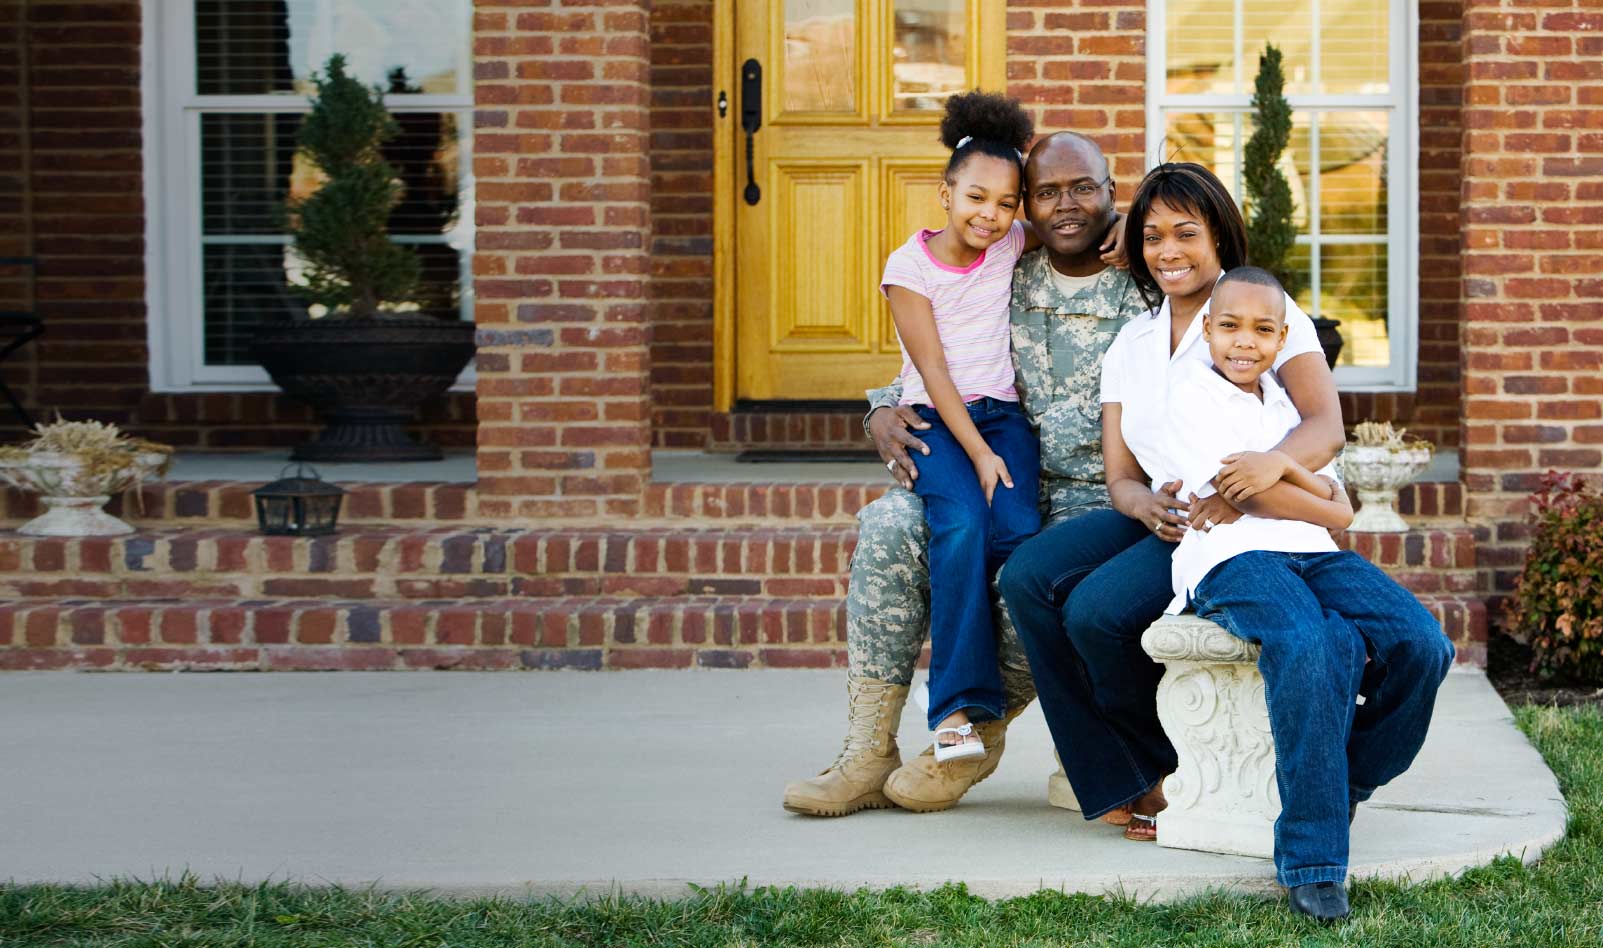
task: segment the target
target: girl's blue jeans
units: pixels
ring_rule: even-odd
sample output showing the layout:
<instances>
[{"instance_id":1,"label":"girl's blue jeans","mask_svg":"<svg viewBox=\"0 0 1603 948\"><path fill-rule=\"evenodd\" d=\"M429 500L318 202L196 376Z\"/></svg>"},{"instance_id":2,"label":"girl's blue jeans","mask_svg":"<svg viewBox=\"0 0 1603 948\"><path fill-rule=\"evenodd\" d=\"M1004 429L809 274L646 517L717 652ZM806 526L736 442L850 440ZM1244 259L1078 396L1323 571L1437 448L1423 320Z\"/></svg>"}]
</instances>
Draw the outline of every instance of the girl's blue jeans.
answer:
<instances>
[{"instance_id":1,"label":"girl's blue jeans","mask_svg":"<svg viewBox=\"0 0 1603 948\"><path fill-rule=\"evenodd\" d=\"M1412 763L1426 736L1438 688L1454 661L1454 648L1430 613L1412 595L1354 552L1290 553L1257 551L1238 555L1217 566L1197 587L1192 601L1198 615L1216 622L1237 637L1261 645L1259 667L1264 677L1282 811L1275 827L1275 862L1280 883L1285 886L1344 881L1348 859L1348 808L1403 772Z\"/></svg>"},{"instance_id":2,"label":"girl's blue jeans","mask_svg":"<svg viewBox=\"0 0 1603 948\"><path fill-rule=\"evenodd\" d=\"M967 709L972 721L1001 718L1005 711L991 598L991 579L1011 552L1040 529L1038 494L1040 462L1038 440L1017 403L983 397L967 404L969 416L990 448L1005 462L1014 484L1011 489L999 483L988 506L970 458L934 408L921 405L915 410L932 427L918 434L931 451L918 459L919 474L913 489L923 501L930 534L929 550L931 651L929 725L932 729L956 710Z\"/></svg>"}]
</instances>

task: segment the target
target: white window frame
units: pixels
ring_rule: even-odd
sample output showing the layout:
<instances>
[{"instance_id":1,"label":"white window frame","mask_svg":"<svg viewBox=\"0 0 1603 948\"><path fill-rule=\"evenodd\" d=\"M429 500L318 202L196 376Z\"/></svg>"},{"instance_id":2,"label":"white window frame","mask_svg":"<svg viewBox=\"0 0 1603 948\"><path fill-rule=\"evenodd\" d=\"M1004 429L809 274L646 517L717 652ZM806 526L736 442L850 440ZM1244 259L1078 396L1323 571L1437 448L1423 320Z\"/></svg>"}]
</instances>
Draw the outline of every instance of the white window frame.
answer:
<instances>
[{"instance_id":1,"label":"white window frame","mask_svg":"<svg viewBox=\"0 0 1603 948\"><path fill-rule=\"evenodd\" d=\"M277 113L309 111L309 99L291 95L202 96L192 91L195 71L194 8L192 0L149 0L142 4L141 90L143 111L144 199L146 210L145 274L150 384L152 392L277 391L265 370L256 365L207 365L204 360L203 244L272 243L271 236L202 236L200 115L210 113ZM474 185L472 174L473 96L471 56L464 56L458 68L459 95L420 95L386 98L392 112L455 113L460 151L459 214L444 243L458 251L462 319L473 321ZM472 390L476 374L471 363L458 378L452 390ZM396 241L422 243L416 236L398 235Z\"/></svg>"},{"instance_id":2,"label":"white window frame","mask_svg":"<svg viewBox=\"0 0 1603 948\"><path fill-rule=\"evenodd\" d=\"M1389 114L1387 167L1388 197L1387 229L1389 366L1385 367L1337 366L1336 381L1342 391L1396 392L1416 390L1419 340L1418 257L1418 5L1404 0L1389 0L1389 95L1286 95L1293 111L1384 111ZM1242 36L1242 12L1239 0L1235 8L1235 45L1242 51L1234 65L1242 95L1168 94L1167 86L1166 0L1147 0L1147 168L1162 163L1168 112L1251 112L1250 98L1256 60L1250 54L1261 40ZM1319 170L1316 138L1308 197L1311 234L1297 236L1297 245L1312 245L1317 238L1324 246L1348 241L1343 235L1318 235ZM1319 272L1319 253L1310 253L1316 289ZM1317 42L1312 45L1313 66L1317 76L1319 51ZM1319 0L1313 0L1313 23L1317 29ZM1232 184L1233 194L1243 194L1239 179ZM1370 238L1359 236L1349 242L1374 243Z\"/></svg>"}]
</instances>

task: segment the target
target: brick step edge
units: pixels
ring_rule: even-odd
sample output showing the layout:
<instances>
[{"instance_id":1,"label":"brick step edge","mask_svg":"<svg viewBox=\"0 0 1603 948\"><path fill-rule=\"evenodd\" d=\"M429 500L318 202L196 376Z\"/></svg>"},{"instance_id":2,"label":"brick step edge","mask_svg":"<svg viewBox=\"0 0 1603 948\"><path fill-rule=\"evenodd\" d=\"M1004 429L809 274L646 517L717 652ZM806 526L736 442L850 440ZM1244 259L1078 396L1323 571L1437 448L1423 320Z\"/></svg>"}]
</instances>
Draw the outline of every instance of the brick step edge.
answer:
<instances>
[{"instance_id":1,"label":"brick step edge","mask_svg":"<svg viewBox=\"0 0 1603 948\"><path fill-rule=\"evenodd\" d=\"M281 600L99 602L80 600L23 600L0 605L0 670L53 669L243 670L457 668L656 668L835 667L844 663L845 627L844 604L837 600L765 600L694 597L625 600L584 598L538 600L514 599L473 602L336 602Z\"/></svg>"},{"instance_id":2,"label":"brick step edge","mask_svg":"<svg viewBox=\"0 0 1603 948\"><path fill-rule=\"evenodd\" d=\"M288 670L742 668L838 668L846 665L844 604L837 603L682 598L647 601L602 600L514 601L493 609L454 603L387 604L294 602L155 602L108 604L62 601L18 602L0 607L0 670ZM1483 601L1472 597L1426 596L1420 598L1455 645L1460 665L1486 666L1487 611Z\"/></svg>"},{"instance_id":3,"label":"brick step edge","mask_svg":"<svg viewBox=\"0 0 1603 948\"><path fill-rule=\"evenodd\" d=\"M175 481L150 483L135 492L114 496L105 509L136 526L161 523L236 523L246 529L254 529L257 517L251 492L273 478L268 476L261 482L213 481ZM340 523L415 523L467 521L473 515L475 486L467 483L415 482L407 483L339 483L347 492L340 513ZM0 488L0 520L16 525L45 511L36 494L12 488Z\"/></svg>"},{"instance_id":4,"label":"brick step edge","mask_svg":"<svg viewBox=\"0 0 1603 948\"><path fill-rule=\"evenodd\" d=\"M457 527L351 529L330 537L269 537L237 530L166 528L120 537L68 538L0 537L0 587L16 597L205 595L371 598L380 595L441 598L528 595L834 595L849 569L858 534L854 528L834 525L726 526L709 527L559 528L520 530ZM1475 533L1468 524L1430 526L1402 534L1345 534L1341 545L1386 568L1418 580L1415 592L1470 592L1455 585L1475 580Z\"/></svg>"}]
</instances>

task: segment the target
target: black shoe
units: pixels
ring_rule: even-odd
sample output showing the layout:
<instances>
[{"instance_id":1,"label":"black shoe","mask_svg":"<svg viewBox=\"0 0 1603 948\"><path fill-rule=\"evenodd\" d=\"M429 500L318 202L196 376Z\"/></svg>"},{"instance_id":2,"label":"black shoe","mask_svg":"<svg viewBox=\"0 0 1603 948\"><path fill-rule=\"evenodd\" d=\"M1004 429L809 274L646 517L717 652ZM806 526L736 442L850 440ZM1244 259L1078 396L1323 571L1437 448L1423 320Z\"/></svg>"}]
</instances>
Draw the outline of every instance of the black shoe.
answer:
<instances>
[{"instance_id":1,"label":"black shoe","mask_svg":"<svg viewBox=\"0 0 1603 948\"><path fill-rule=\"evenodd\" d=\"M1355 819L1356 813L1359 805L1356 802L1349 805L1349 827L1351 827Z\"/></svg>"},{"instance_id":2,"label":"black shoe","mask_svg":"<svg viewBox=\"0 0 1603 948\"><path fill-rule=\"evenodd\" d=\"M1320 882L1291 887L1289 891L1289 903L1292 913L1306 915L1325 923L1332 923L1347 918L1350 912L1346 890L1343 884L1332 882Z\"/></svg>"}]
</instances>

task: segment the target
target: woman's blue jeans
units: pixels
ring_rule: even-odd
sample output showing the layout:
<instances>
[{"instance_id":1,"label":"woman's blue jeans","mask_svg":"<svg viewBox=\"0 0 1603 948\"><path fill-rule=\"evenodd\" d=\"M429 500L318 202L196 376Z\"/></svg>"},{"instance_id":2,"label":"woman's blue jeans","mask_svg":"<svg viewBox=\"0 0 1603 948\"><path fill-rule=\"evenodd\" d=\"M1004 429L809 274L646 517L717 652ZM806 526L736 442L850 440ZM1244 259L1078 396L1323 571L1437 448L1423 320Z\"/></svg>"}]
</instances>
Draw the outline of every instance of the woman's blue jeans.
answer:
<instances>
[{"instance_id":1,"label":"woman's blue jeans","mask_svg":"<svg viewBox=\"0 0 1603 948\"><path fill-rule=\"evenodd\" d=\"M1001 594L1027 652L1040 703L1060 759L1087 820L1133 801L1177 766L1176 755L1157 718L1155 697L1162 670L1140 647L1141 634L1160 616L1171 598L1170 559L1175 546L1154 535L1145 526L1110 509L1098 509L1056 524L1019 547L1004 567L999 581Z\"/></svg>"},{"instance_id":2,"label":"woman's blue jeans","mask_svg":"<svg viewBox=\"0 0 1603 948\"><path fill-rule=\"evenodd\" d=\"M1214 621L1239 638L1261 645L1259 667L1264 677L1282 811L1275 827L1275 865L1282 886L1345 880L1349 840L1348 809L1409 767L1425 740L1438 688L1454 661L1454 649L1437 622L1412 595L1354 552L1304 553L1256 552L1243 553L1219 565L1196 587L1193 603L1198 615Z\"/></svg>"},{"instance_id":3,"label":"woman's blue jeans","mask_svg":"<svg viewBox=\"0 0 1603 948\"><path fill-rule=\"evenodd\" d=\"M967 404L969 416L986 442L1005 463L1015 486L997 485L989 506L969 457L934 408L919 406L916 412L932 426L919 435L931 452L918 460L920 476L914 483L914 492L923 499L930 532L929 552L931 649L928 720L931 728L959 709L967 709L972 721L1001 718L1005 710L991 600L991 579L1012 551L1040 529L1038 494L1040 465L1038 440L1018 404L985 397Z\"/></svg>"}]
</instances>

